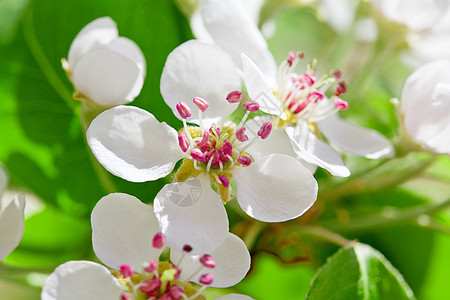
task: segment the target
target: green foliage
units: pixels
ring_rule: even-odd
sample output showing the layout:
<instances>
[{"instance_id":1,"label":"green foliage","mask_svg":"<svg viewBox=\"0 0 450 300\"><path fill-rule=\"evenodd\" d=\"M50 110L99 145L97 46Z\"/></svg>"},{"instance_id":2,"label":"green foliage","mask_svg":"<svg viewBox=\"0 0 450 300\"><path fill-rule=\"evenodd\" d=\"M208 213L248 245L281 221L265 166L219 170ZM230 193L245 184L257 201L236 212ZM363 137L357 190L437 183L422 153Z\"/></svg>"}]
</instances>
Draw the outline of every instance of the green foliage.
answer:
<instances>
[{"instance_id":1,"label":"green foliage","mask_svg":"<svg viewBox=\"0 0 450 300\"><path fill-rule=\"evenodd\" d=\"M401 275L386 259L380 252L365 244L356 243L348 247L339 250L336 254L329 258L328 262L320 269L313 280L309 291L306 297L307 300L333 299L415 299L411 290L406 283Z\"/></svg>"}]
</instances>

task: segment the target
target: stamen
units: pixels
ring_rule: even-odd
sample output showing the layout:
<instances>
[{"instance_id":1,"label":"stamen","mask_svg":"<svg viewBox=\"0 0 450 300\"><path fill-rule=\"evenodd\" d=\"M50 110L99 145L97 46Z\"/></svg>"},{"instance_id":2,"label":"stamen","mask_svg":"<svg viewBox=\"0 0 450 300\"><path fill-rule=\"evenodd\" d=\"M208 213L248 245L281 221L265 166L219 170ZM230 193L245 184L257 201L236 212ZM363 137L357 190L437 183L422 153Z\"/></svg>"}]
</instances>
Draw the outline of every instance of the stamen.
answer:
<instances>
[{"instance_id":1,"label":"stamen","mask_svg":"<svg viewBox=\"0 0 450 300\"><path fill-rule=\"evenodd\" d=\"M246 133L245 132L246 128L244 127L239 128L236 132L236 136L237 138L240 142L244 142L248 140L248 136L244 134Z\"/></svg>"},{"instance_id":2,"label":"stamen","mask_svg":"<svg viewBox=\"0 0 450 300\"><path fill-rule=\"evenodd\" d=\"M198 148L193 148L190 153L193 159L194 159L200 162L205 162L206 160L204 153Z\"/></svg>"},{"instance_id":3,"label":"stamen","mask_svg":"<svg viewBox=\"0 0 450 300\"><path fill-rule=\"evenodd\" d=\"M342 72L339 70L334 70L336 71L332 71L331 74L331 75L337 79L338 80L340 80L342 76Z\"/></svg>"},{"instance_id":4,"label":"stamen","mask_svg":"<svg viewBox=\"0 0 450 300\"><path fill-rule=\"evenodd\" d=\"M297 55L296 54L294 51L290 51L289 54L289 58L288 56L287 63L290 68L291 67L296 58Z\"/></svg>"},{"instance_id":5,"label":"stamen","mask_svg":"<svg viewBox=\"0 0 450 300\"><path fill-rule=\"evenodd\" d=\"M191 252L193 249L190 245L187 244L183 246L183 251L187 253Z\"/></svg>"},{"instance_id":6,"label":"stamen","mask_svg":"<svg viewBox=\"0 0 450 300\"><path fill-rule=\"evenodd\" d=\"M213 282L214 278L212 274L208 273L201 275L199 279L199 283L203 284L204 285L209 285Z\"/></svg>"},{"instance_id":7,"label":"stamen","mask_svg":"<svg viewBox=\"0 0 450 300\"><path fill-rule=\"evenodd\" d=\"M142 292L149 296L156 296L158 293L158 289L160 288L161 284L161 282L158 276L154 276L152 279L146 280L142 282L141 281L140 290Z\"/></svg>"},{"instance_id":8,"label":"stamen","mask_svg":"<svg viewBox=\"0 0 450 300\"><path fill-rule=\"evenodd\" d=\"M172 298L171 300L174 299L178 300L183 298L184 292L183 288L177 285L172 285L174 286L170 287L169 293Z\"/></svg>"},{"instance_id":9,"label":"stamen","mask_svg":"<svg viewBox=\"0 0 450 300\"><path fill-rule=\"evenodd\" d=\"M214 268L216 266L216 262L212 256L208 254L206 254L202 256L199 260L202 265L208 268ZM219 178L222 177L227 177L225 176L219 176Z\"/></svg>"},{"instance_id":10,"label":"stamen","mask_svg":"<svg viewBox=\"0 0 450 300\"><path fill-rule=\"evenodd\" d=\"M269 135L272 129L272 123L268 122L265 122L261 127L257 133L257 135L261 137L261 139L266 139Z\"/></svg>"},{"instance_id":11,"label":"stamen","mask_svg":"<svg viewBox=\"0 0 450 300\"><path fill-rule=\"evenodd\" d=\"M334 101L334 106L339 109L341 110L345 110L348 109L348 103L345 101L339 98L336 98L338 99Z\"/></svg>"},{"instance_id":12,"label":"stamen","mask_svg":"<svg viewBox=\"0 0 450 300\"><path fill-rule=\"evenodd\" d=\"M259 110L260 106L258 102L254 101L246 101L248 102L244 102L243 105L247 110L247 111L251 112L255 112L255 111Z\"/></svg>"},{"instance_id":13,"label":"stamen","mask_svg":"<svg viewBox=\"0 0 450 300\"><path fill-rule=\"evenodd\" d=\"M193 100L194 104L203 112L204 112L208 109L209 105L209 104L205 99L198 97L194 97Z\"/></svg>"},{"instance_id":14,"label":"stamen","mask_svg":"<svg viewBox=\"0 0 450 300\"><path fill-rule=\"evenodd\" d=\"M155 248L160 249L164 246L165 242L165 236L162 232L158 232L154 237L152 241L152 246Z\"/></svg>"},{"instance_id":15,"label":"stamen","mask_svg":"<svg viewBox=\"0 0 450 300\"><path fill-rule=\"evenodd\" d=\"M226 100L230 103L237 103L241 101L243 97L243 94L239 91L232 91L227 95Z\"/></svg>"},{"instance_id":16,"label":"stamen","mask_svg":"<svg viewBox=\"0 0 450 300\"><path fill-rule=\"evenodd\" d=\"M130 296L125 292L122 292L121 295L121 300L131 300Z\"/></svg>"},{"instance_id":17,"label":"stamen","mask_svg":"<svg viewBox=\"0 0 450 300\"><path fill-rule=\"evenodd\" d=\"M219 179L222 184L225 188L228 188L230 183L227 177L227 176L222 175L218 177L220 178Z\"/></svg>"},{"instance_id":18,"label":"stamen","mask_svg":"<svg viewBox=\"0 0 450 300\"><path fill-rule=\"evenodd\" d=\"M243 165L247 166L251 164L251 159L249 157L245 156L240 156L237 158L237 162L238 162Z\"/></svg>"},{"instance_id":19,"label":"stamen","mask_svg":"<svg viewBox=\"0 0 450 300\"><path fill-rule=\"evenodd\" d=\"M208 131L204 131L203 136L201 141L196 144L200 147L202 147L207 144L210 139L210 133L209 135Z\"/></svg>"},{"instance_id":20,"label":"stamen","mask_svg":"<svg viewBox=\"0 0 450 300\"><path fill-rule=\"evenodd\" d=\"M230 166L229 167L230 169L234 167L235 164L233 159L232 156L227 154L226 156L230 162Z\"/></svg>"},{"instance_id":21,"label":"stamen","mask_svg":"<svg viewBox=\"0 0 450 300\"><path fill-rule=\"evenodd\" d=\"M189 107L184 101L180 101L177 105L176 103L176 108L179 114L183 119L187 119L187 118L191 117L192 113L191 114L191 110Z\"/></svg>"},{"instance_id":22,"label":"stamen","mask_svg":"<svg viewBox=\"0 0 450 300\"><path fill-rule=\"evenodd\" d=\"M204 170L202 168L198 166L198 161L196 160L194 160L194 168L199 171L200 171Z\"/></svg>"},{"instance_id":23,"label":"stamen","mask_svg":"<svg viewBox=\"0 0 450 300\"><path fill-rule=\"evenodd\" d=\"M121 274L124 278L132 277L134 273L133 269L132 268L129 264L122 264L119 268L119 270Z\"/></svg>"},{"instance_id":24,"label":"stamen","mask_svg":"<svg viewBox=\"0 0 450 300\"><path fill-rule=\"evenodd\" d=\"M335 96L339 96L344 93L346 93L347 89L345 82L339 82L337 87L334 93Z\"/></svg>"},{"instance_id":25,"label":"stamen","mask_svg":"<svg viewBox=\"0 0 450 300\"><path fill-rule=\"evenodd\" d=\"M179 145L182 151L185 152L188 150L189 146L189 142L185 134L183 133L182 133L178 135L178 139Z\"/></svg>"},{"instance_id":26,"label":"stamen","mask_svg":"<svg viewBox=\"0 0 450 300\"><path fill-rule=\"evenodd\" d=\"M149 265L144 268L145 272L149 273L153 273L157 268L158 266L157 262L153 259L152 259L149 264Z\"/></svg>"}]
</instances>

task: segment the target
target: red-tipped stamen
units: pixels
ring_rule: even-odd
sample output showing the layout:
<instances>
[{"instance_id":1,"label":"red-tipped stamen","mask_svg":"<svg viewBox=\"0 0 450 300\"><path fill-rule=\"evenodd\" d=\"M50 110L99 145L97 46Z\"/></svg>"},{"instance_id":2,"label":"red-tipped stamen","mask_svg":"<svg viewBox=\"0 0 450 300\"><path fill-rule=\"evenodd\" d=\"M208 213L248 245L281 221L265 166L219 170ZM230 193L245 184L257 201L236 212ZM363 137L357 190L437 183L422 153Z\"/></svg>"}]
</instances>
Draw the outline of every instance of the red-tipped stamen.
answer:
<instances>
[{"instance_id":1,"label":"red-tipped stamen","mask_svg":"<svg viewBox=\"0 0 450 300\"><path fill-rule=\"evenodd\" d=\"M257 133L257 135L261 137L261 139L266 139L269 135L271 133L272 127L272 123L268 122L265 122L261 127Z\"/></svg>"},{"instance_id":2,"label":"red-tipped stamen","mask_svg":"<svg viewBox=\"0 0 450 300\"><path fill-rule=\"evenodd\" d=\"M148 273L152 273L156 270L158 266L157 262L153 259L152 259L148 265L144 269L144 271Z\"/></svg>"},{"instance_id":3,"label":"red-tipped stamen","mask_svg":"<svg viewBox=\"0 0 450 300\"><path fill-rule=\"evenodd\" d=\"M208 273L201 275L199 279L199 283L205 285L209 285L213 282L214 278L212 274Z\"/></svg>"},{"instance_id":4,"label":"red-tipped stamen","mask_svg":"<svg viewBox=\"0 0 450 300\"><path fill-rule=\"evenodd\" d=\"M227 177L227 176L222 175L218 177L220 181L225 188L228 188L230 183L228 178Z\"/></svg>"},{"instance_id":5,"label":"red-tipped stamen","mask_svg":"<svg viewBox=\"0 0 450 300\"><path fill-rule=\"evenodd\" d=\"M131 300L130 296L125 292L122 292L121 295L121 300Z\"/></svg>"},{"instance_id":6,"label":"red-tipped stamen","mask_svg":"<svg viewBox=\"0 0 450 300\"><path fill-rule=\"evenodd\" d=\"M251 164L251 159L249 157L245 156L240 156L237 158L237 162L238 162L243 165L247 166Z\"/></svg>"},{"instance_id":7,"label":"red-tipped stamen","mask_svg":"<svg viewBox=\"0 0 450 300\"><path fill-rule=\"evenodd\" d=\"M179 145L182 151L185 152L188 150L189 146L189 142L185 134L183 133L182 133L178 135L178 139Z\"/></svg>"},{"instance_id":8,"label":"red-tipped stamen","mask_svg":"<svg viewBox=\"0 0 450 300\"><path fill-rule=\"evenodd\" d=\"M204 112L208 109L209 105L209 104L205 99L198 97L194 97L193 100L194 104L203 112Z\"/></svg>"},{"instance_id":9,"label":"red-tipped stamen","mask_svg":"<svg viewBox=\"0 0 450 300\"><path fill-rule=\"evenodd\" d=\"M232 91L227 95L226 100L230 103L237 103L241 101L243 97L243 94L239 91Z\"/></svg>"},{"instance_id":10,"label":"red-tipped stamen","mask_svg":"<svg viewBox=\"0 0 450 300\"><path fill-rule=\"evenodd\" d=\"M254 101L250 101L243 103L243 105L246 109L246 110L250 112L254 112L258 110L259 110L260 106L258 102Z\"/></svg>"},{"instance_id":11,"label":"red-tipped stamen","mask_svg":"<svg viewBox=\"0 0 450 300\"><path fill-rule=\"evenodd\" d=\"M152 241L152 246L155 248L160 249L164 246L165 242L166 239L164 234L162 232L158 232L154 237Z\"/></svg>"},{"instance_id":12,"label":"red-tipped stamen","mask_svg":"<svg viewBox=\"0 0 450 300\"><path fill-rule=\"evenodd\" d=\"M338 98L338 99L334 101L334 106L339 109L341 110L345 110L349 107L347 102L343 100Z\"/></svg>"},{"instance_id":13,"label":"red-tipped stamen","mask_svg":"<svg viewBox=\"0 0 450 300\"><path fill-rule=\"evenodd\" d=\"M236 137L240 142L244 142L248 140L248 136L245 133L246 128L244 127L239 128L236 132Z\"/></svg>"},{"instance_id":14,"label":"red-tipped stamen","mask_svg":"<svg viewBox=\"0 0 450 300\"><path fill-rule=\"evenodd\" d=\"M289 58L288 56L287 63L290 68L293 64L297 56L295 52L294 51L290 51L289 54Z\"/></svg>"},{"instance_id":15,"label":"red-tipped stamen","mask_svg":"<svg viewBox=\"0 0 450 300\"><path fill-rule=\"evenodd\" d=\"M189 107L184 101L180 101L177 105L176 103L176 108L178 112L181 117L181 118L186 119L190 117L191 117L192 113L191 114L191 110Z\"/></svg>"},{"instance_id":16,"label":"red-tipped stamen","mask_svg":"<svg viewBox=\"0 0 450 300\"><path fill-rule=\"evenodd\" d=\"M187 253L191 252L193 249L190 245L187 244L183 246L183 251Z\"/></svg>"},{"instance_id":17,"label":"red-tipped stamen","mask_svg":"<svg viewBox=\"0 0 450 300\"><path fill-rule=\"evenodd\" d=\"M200 258L199 260L202 265L208 268L214 268L216 266L216 262L212 256L208 254L206 254L201 257Z\"/></svg>"},{"instance_id":18,"label":"red-tipped stamen","mask_svg":"<svg viewBox=\"0 0 450 300\"><path fill-rule=\"evenodd\" d=\"M177 299L182 299L184 295L184 289L181 287L177 285L172 285L174 286L170 287L169 293L173 299L179 300Z\"/></svg>"},{"instance_id":19,"label":"red-tipped stamen","mask_svg":"<svg viewBox=\"0 0 450 300\"><path fill-rule=\"evenodd\" d=\"M155 296L157 295L159 291L157 290L160 288L161 284L161 282L158 276L154 276L152 279L146 280L142 282L141 281L140 289L142 292L149 296Z\"/></svg>"},{"instance_id":20,"label":"red-tipped stamen","mask_svg":"<svg viewBox=\"0 0 450 300\"><path fill-rule=\"evenodd\" d=\"M346 93L347 89L346 84L344 82L340 82L339 81L338 86L335 91L335 93L334 91L335 96L339 96L344 93Z\"/></svg>"},{"instance_id":21,"label":"red-tipped stamen","mask_svg":"<svg viewBox=\"0 0 450 300\"><path fill-rule=\"evenodd\" d=\"M121 274L124 278L132 277L134 273L133 269L132 268L129 264L122 264L119 268L119 270Z\"/></svg>"},{"instance_id":22,"label":"red-tipped stamen","mask_svg":"<svg viewBox=\"0 0 450 300\"><path fill-rule=\"evenodd\" d=\"M210 135L208 131L204 131L203 136L201 141L197 142L197 145L200 147L202 147L206 145L210 140Z\"/></svg>"},{"instance_id":23,"label":"red-tipped stamen","mask_svg":"<svg viewBox=\"0 0 450 300\"><path fill-rule=\"evenodd\" d=\"M191 153L192 158L200 162L204 162L208 160L207 159L202 151L198 148L194 148L193 150L192 148L190 155Z\"/></svg>"},{"instance_id":24,"label":"red-tipped stamen","mask_svg":"<svg viewBox=\"0 0 450 300\"><path fill-rule=\"evenodd\" d=\"M331 72L331 75L337 79L338 80L340 80L342 77L342 72L338 70L334 70L336 71Z\"/></svg>"}]
</instances>

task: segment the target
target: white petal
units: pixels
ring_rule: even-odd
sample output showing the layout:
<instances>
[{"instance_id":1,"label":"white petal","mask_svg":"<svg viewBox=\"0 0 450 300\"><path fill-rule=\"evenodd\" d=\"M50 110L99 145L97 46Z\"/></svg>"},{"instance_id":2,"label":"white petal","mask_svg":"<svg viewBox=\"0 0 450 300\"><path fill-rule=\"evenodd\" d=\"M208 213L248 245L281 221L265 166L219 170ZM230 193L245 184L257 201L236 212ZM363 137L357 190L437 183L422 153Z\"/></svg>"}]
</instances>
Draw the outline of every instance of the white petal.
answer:
<instances>
[{"instance_id":1,"label":"white petal","mask_svg":"<svg viewBox=\"0 0 450 300\"><path fill-rule=\"evenodd\" d=\"M230 295L225 295L215 299L216 300L252 300L254 299L246 295L236 294L228 294Z\"/></svg>"},{"instance_id":2,"label":"white petal","mask_svg":"<svg viewBox=\"0 0 450 300\"><path fill-rule=\"evenodd\" d=\"M70 47L68 55L69 69L73 70L79 59L88 53L92 51L104 48L108 44L113 40L118 37L118 32L116 24L110 17L103 17L95 20L86 25L78 34L75 38Z\"/></svg>"},{"instance_id":3,"label":"white petal","mask_svg":"<svg viewBox=\"0 0 450 300\"><path fill-rule=\"evenodd\" d=\"M1 200L2 196L6 190L9 182L9 177L7 172L5 168L1 165L0 166L0 210L1 212L2 204Z\"/></svg>"},{"instance_id":4,"label":"white petal","mask_svg":"<svg viewBox=\"0 0 450 300\"><path fill-rule=\"evenodd\" d=\"M317 123L319 129L334 147L353 155L363 156L368 158L375 159L392 156L394 152L393 146L388 139L375 130L369 129L350 123L336 116L332 116Z\"/></svg>"},{"instance_id":5,"label":"white petal","mask_svg":"<svg viewBox=\"0 0 450 300\"><path fill-rule=\"evenodd\" d=\"M272 154L267 156L258 158L248 167L238 167L233 170L233 175L236 181L237 189L237 199L241 207L247 214L256 219L267 222L280 222L289 220L297 217L301 215L312 206L316 199L318 190L317 183L309 170L304 167L299 161L292 157L286 155L276 154Z\"/></svg>"},{"instance_id":6,"label":"white petal","mask_svg":"<svg viewBox=\"0 0 450 300\"><path fill-rule=\"evenodd\" d=\"M107 300L120 300L121 290L119 283L104 266L88 261L70 261L57 267L51 275L47 279L42 291L41 296L41 300L77 300L84 299Z\"/></svg>"},{"instance_id":7,"label":"white petal","mask_svg":"<svg viewBox=\"0 0 450 300\"><path fill-rule=\"evenodd\" d=\"M253 101L257 101L260 105L260 109L264 112L276 115L284 120L288 119L287 118L286 114L281 108L279 101L277 101L270 87L266 82L261 72L258 68L250 58L244 54L242 54L244 80L247 91L250 97Z\"/></svg>"},{"instance_id":8,"label":"white petal","mask_svg":"<svg viewBox=\"0 0 450 300\"><path fill-rule=\"evenodd\" d=\"M142 87L143 81L141 71L137 64L127 57L115 51L104 49L100 49L87 54L80 59L74 68L72 80L75 87L76 91L82 94L89 99L102 106L109 107L117 105L129 103L137 96Z\"/></svg>"},{"instance_id":9,"label":"white petal","mask_svg":"<svg viewBox=\"0 0 450 300\"><path fill-rule=\"evenodd\" d=\"M327 144L316 137L309 129L307 123L299 122L296 127L286 127L285 130L290 139L291 144L298 157L309 163L314 164L327 170L334 176L346 177L350 175L350 172L337 152Z\"/></svg>"},{"instance_id":10,"label":"white petal","mask_svg":"<svg viewBox=\"0 0 450 300\"><path fill-rule=\"evenodd\" d=\"M142 80L145 78L146 70L146 63L145 58L141 50L137 44L133 41L125 37L119 37L114 39L111 43L107 45L107 49L112 50L125 56L131 60L137 65L140 70L140 76ZM134 94L138 95L140 90L140 89Z\"/></svg>"},{"instance_id":11,"label":"white petal","mask_svg":"<svg viewBox=\"0 0 450 300\"><path fill-rule=\"evenodd\" d=\"M121 193L114 193L106 196L101 199L94 208L91 215L91 221L93 233L92 237L93 249L99 259L107 266L117 269L123 264L128 263L136 270L140 270L143 264L150 262L151 258L157 260L163 249L156 249L152 247L152 242L154 235L160 231L159 224L152 207L143 203L138 199L132 196Z\"/></svg>"},{"instance_id":12,"label":"white petal","mask_svg":"<svg viewBox=\"0 0 450 300\"><path fill-rule=\"evenodd\" d=\"M180 118L175 106L179 101L185 101L192 109L192 117L187 120L198 124L198 110L191 101L195 97L200 97L206 99L210 104L209 108L203 115L203 117L212 121L217 121L221 116L226 116L226 112L235 110L237 104L231 105L225 100L229 92L236 90L240 90L241 82L237 69L230 56L224 51L217 46L198 41L187 41L178 47L170 53L166 61L161 78L161 93L165 101L170 107L178 118Z\"/></svg>"},{"instance_id":13,"label":"white petal","mask_svg":"<svg viewBox=\"0 0 450 300\"><path fill-rule=\"evenodd\" d=\"M197 40L213 44L214 42L212 38L209 33L204 26L202 18L200 13L198 9L192 15L190 19L190 25L192 32Z\"/></svg>"},{"instance_id":14,"label":"white petal","mask_svg":"<svg viewBox=\"0 0 450 300\"><path fill-rule=\"evenodd\" d=\"M266 79L270 84L274 83L277 70L277 66L271 53L269 52L267 43L251 17L245 10L244 6L238 0L230 0L226 1L220 0L200 0L199 7L205 27L213 38L215 43L227 51L233 59L236 65L241 66L241 53L245 53L262 71Z\"/></svg>"},{"instance_id":15,"label":"white petal","mask_svg":"<svg viewBox=\"0 0 450 300\"><path fill-rule=\"evenodd\" d=\"M0 213L0 262L12 251L17 247L21 240L24 232L24 218L23 216L25 204L25 198L23 194L18 194Z\"/></svg>"},{"instance_id":16,"label":"white petal","mask_svg":"<svg viewBox=\"0 0 450 300\"><path fill-rule=\"evenodd\" d=\"M228 218L223 204L219 196L210 188L209 178L204 175L192 178L185 182L179 182L168 184L159 192L154 201L154 209L163 232L166 236L168 246L180 250L187 244L193 248L192 254L201 254L210 252L222 244L228 233Z\"/></svg>"},{"instance_id":17,"label":"white petal","mask_svg":"<svg viewBox=\"0 0 450 300\"><path fill-rule=\"evenodd\" d=\"M211 286L214 287L223 288L233 286L242 280L246 275L250 267L250 255L243 241L234 234L228 233L228 235L223 243L216 249L209 254L213 257L216 262L215 268L211 269L204 267L195 277L190 280L199 283L199 278L202 274L209 273L213 274L214 280ZM185 281L202 266L198 259L199 259L199 255L193 256L185 255L178 266L182 270L180 280ZM177 263L179 262L182 255L182 251L174 251L172 249L170 254L172 262Z\"/></svg>"},{"instance_id":18,"label":"white petal","mask_svg":"<svg viewBox=\"0 0 450 300\"><path fill-rule=\"evenodd\" d=\"M87 131L87 141L93 153L101 164L109 171L115 175L133 182L141 182L159 179L169 174L173 169L176 162L184 156L178 144L177 132L165 123L161 123L151 114L144 110L129 106L118 106L103 112L92 121Z\"/></svg>"},{"instance_id":19,"label":"white petal","mask_svg":"<svg viewBox=\"0 0 450 300\"><path fill-rule=\"evenodd\" d=\"M440 60L435 62L427 64L417 70L408 77L402 90L400 107L404 117L404 124L407 131L415 140L431 150L440 153L449 153L448 139L450 139L449 135L450 113L450 75L448 72L450 65L450 60Z\"/></svg>"},{"instance_id":20,"label":"white petal","mask_svg":"<svg viewBox=\"0 0 450 300\"><path fill-rule=\"evenodd\" d=\"M324 17L331 27L339 33L344 33L349 30L354 21L354 16L357 2L350 0L323 0L320 5L320 12L324 14Z\"/></svg>"}]
</instances>

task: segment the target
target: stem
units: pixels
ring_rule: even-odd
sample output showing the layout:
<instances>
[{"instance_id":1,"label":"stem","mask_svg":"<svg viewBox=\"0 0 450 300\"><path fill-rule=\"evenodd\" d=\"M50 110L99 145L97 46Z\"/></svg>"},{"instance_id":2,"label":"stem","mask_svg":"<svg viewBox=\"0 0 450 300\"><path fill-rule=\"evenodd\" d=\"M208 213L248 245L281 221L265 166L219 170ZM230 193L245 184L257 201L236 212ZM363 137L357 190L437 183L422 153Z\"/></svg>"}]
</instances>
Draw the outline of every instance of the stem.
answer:
<instances>
[{"instance_id":1,"label":"stem","mask_svg":"<svg viewBox=\"0 0 450 300\"><path fill-rule=\"evenodd\" d=\"M267 227L266 223L255 220L252 220L252 221L251 225L247 228L246 233L243 238L243 240L248 249L251 250L253 247L255 243L257 238L263 230Z\"/></svg>"},{"instance_id":2,"label":"stem","mask_svg":"<svg viewBox=\"0 0 450 300\"><path fill-rule=\"evenodd\" d=\"M353 243L355 242L351 240L349 240L338 234L326 228L318 226L308 225L304 225L302 226L298 226L294 228L292 228L292 230L298 233L308 234L319 238L326 241L331 242L338 245L343 247L348 246Z\"/></svg>"},{"instance_id":3,"label":"stem","mask_svg":"<svg viewBox=\"0 0 450 300\"><path fill-rule=\"evenodd\" d=\"M41 46L36 36L33 28L32 9L30 4L24 19L23 29L24 37L29 49L41 70L48 81L55 91L73 111L76 111L77 107L76 103L73 100L72 95L64 84L60 79L56 72L53 68Z\"/></svg>"},{"instance_id":4,"label":"stem","mask_svg":"<svg viewBox=\"0 0 450 300\"><path fill-rule=\"evenodd\" d=\"M359 177L355 177L337 186L331 187L319 194L319 198L323 201L331 201L339 199L345 196L364 192L365 193L374 192L393 187L419 175L422 173L436 160L437 156L435 155L427 158L418 164L416 160L411 161L411 166L405 169L398 170L387 163L393 164L402 161L398 160L386 160ZM385 168L384 171L381 167Z\"/></svg>"},{"instance_id":5,"label":"stem","mask_svg":"<svg viewBox=\"0 0 450 300\"><path fill-rule=\"evenodd\" d=\"M424 215L431 215L440 211L441 210L450 206L450 199L437 204L406 209L391 208L381 213L377 213L372 215L355 218L350 222L346 224L339 224L323 223L322 225L328 228L338 231L362 231L405 222L414 221L417 223L417 218Z\"/></svg>"}]
</instances>

